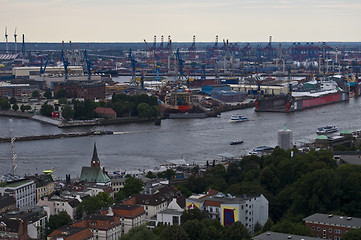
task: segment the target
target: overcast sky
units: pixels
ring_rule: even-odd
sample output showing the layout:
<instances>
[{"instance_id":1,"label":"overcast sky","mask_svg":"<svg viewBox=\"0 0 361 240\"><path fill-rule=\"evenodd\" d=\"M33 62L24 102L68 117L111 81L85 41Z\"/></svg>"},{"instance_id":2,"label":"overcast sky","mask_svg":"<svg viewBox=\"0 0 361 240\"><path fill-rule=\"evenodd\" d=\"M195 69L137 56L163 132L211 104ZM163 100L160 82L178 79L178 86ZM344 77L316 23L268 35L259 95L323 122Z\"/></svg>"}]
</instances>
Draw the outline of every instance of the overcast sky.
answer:
<instances>
[{"instance_id":1,"label":"overcast sky","mask_svg":"<svg viewBox=\"0 0 361 240\"><path fill-rule=\"evenodd\" d=\"M214 42L217 34L220 42L227 38L230 42L252 42L256 41L267 42L270 35L274 41L303 42L312 42L333 41L356 42L361 41L361 0L355 0L191 0L27 0L0 0L0 27L2 34L0 41L4 41L5 26L8 30L9 42L14 42L14 31L17 27L18 42L21 38L21 34L25 34L26 42L59 42L63 41L84 42L142 42L144 38L149 42L153 42L153 36L157 35L157 42L159 42L162 34L166 42L169 34L174 42L191 42L194 34L197 42Z\"/></svg>"}]
</instances>

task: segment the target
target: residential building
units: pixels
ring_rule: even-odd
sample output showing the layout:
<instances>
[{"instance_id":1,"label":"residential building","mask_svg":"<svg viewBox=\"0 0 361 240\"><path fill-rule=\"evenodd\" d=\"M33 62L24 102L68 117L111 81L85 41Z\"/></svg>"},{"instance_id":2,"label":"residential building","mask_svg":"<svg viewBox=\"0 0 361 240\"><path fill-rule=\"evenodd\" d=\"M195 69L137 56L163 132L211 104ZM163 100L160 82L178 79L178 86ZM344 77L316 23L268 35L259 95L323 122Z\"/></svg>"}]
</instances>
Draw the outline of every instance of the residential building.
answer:
<instances>
[{"instance_id":1,"label":"residential building","mask_svg":"<svg viewBox=\"0 0 361 240\"><path fill-rule=\"evenodd\" d=\"M99 193L104 192L108 192L110 196L114 198L114 193L111 187L107 185L95 184L92 185L87 187L88 191L87 191L91 197L95 196Z\"/></svg>"},{"instance_id":2,"label":"residential building","mask_svg":"<svg viewBox=\"0 0 361 240\"><path fill-rule=\"evenodd\" d=\"M60 213L61 211L65 211L70 216L72 220L76 219L76 211L79 204L80 204L81 198L78 194L78 196L66 196L62 195L62 196L53 195L52 197L48 197L48 196L42 198L38 201L37 206L41 206L49 208L48 209L48 213L51 215Z\"/></svg>"},{"instance_id":3,"label":"residential building","mask_svg":"<svg viewBox=\"0 0 361 240\"><path fill-rule=\"evenodd\" d=\"M135 204L141 205L144 209L146 213L146 218L150 219L151 218L167 208L169 203L174 199L172 198L179 198L181 199L183 197L180 191L177 190L168 185L163 185L152 194L136 194L132 195L132 199L135 199ZM129 200L125 203L130 204L132 200Z\"/></svg>"},{"instance_id":4,"label":"residential building","mask_svg":"<svg viewBox=\"0 0 361 240\"><path fill-rule=\"evenodd\" d=\"M181 223L181 216L183 213L184 212L172 209L165 209L157 214L157 226L160 222L161 223L165 225L180 225Z\"/></svg>"},{"instance_id":5,"label":"residential building","mask_svg":"<svg viewBox=\"0 0 361 240\"><path fill-rule=\"evenodd\" d=\"M76 222L71 226L76 227L80 227L89 228L93 234L95 239L104 240L118 240L121 235L122 230L122 226L120 221L119 218L113 215L112 214L112 210L111 212L110 210L111 214L108 215L97 214L91 215L80 221Z\"/></svg>"},{"instance_id":6,"label":"residential building","mask_svg":"<svg viewBox=\"0 0 361 240\"><path fill-rule=\"evenodd\" d=\"M20 211L12 211L5 214L4 217L10 219L19 219L23 221L25 223L27 223L27 232L30 238L35 239L44 239L45 235L46 225L47 219L47 215L44 211L43 207L25 207L20 209Z\"/></svg>"},{"instance_id":7,"label":"residential building","mask_svg":"<svg viewBox=\"0 0 361 240\"><path fill-rule=\"evenodd\" d=\"M39 175L31 176L26 176L26 179L32 180L35 182L36 188L36 201L37 201L42 198L42 197L51 195L53 193L54 189L54 182L51 174L43 174Z\"/></svg>"},{"instance_id":8,"label":"residential building","mask_svg":"<svg viewBox=\"0 0 361 240\"><path fill-rule=\"evenodd\" d=\"M117 192L123 188L124 188L125 183L126 179L127 178L111 178L110 181L111 181L111 185L113 192Z\"/></svg>"},{"instance_id":9,"label":"residential building","mask_svg":"<svg viewBox=\"0 0 361 240\"><path fill-rule=\"evenodd\" d=\"M95 239L93 236L93 234L89 228L77 227L73 227L69 225L68 225L61 228L55 230L50 234L47 236L47 240L91 240Z\"/></svg>"},{"instance_id":10,"label":"residential building","mask_svg":"<svg viewBox=\"0 0 361 240\"><path fill-rule=\"evenodd\" d=\"M27 232L27 223L24 221L20 219L13 219L3 218L4 217L0 218L0 239L22 240L26 240L31 239Z\"/></svg>"},{"instance_id":11,"label":"residential building","mask_svg":"<svg viewBox=\"0 0 361 240\"><path fill-rule=\"evenodd\" d=\"M253 237L253 240L291 240L289 239L296 240L318 240L319 238L310 237L306 236L302 236L298 235L281 233L275 232L265 232L257 236Z\"/></svg>"},{"instance_id":12,"label":"residential building","mask_svg":"<svg viewBox=\"0 0 361 240\"><path fill-rule=\"evenodd\" d=\"M0 214L2 214L8 211L14 210L16 207L16 201L14 197L10 196L0 196Z\"/></svg>"},{"instance_id":13,"label":"residential building","mask_svg":"<svg viewBox=\"0 0 361 240\"><path fill-rule=\"evenodd\" d=\"M145 223L145 211L142 206L136 205L129 205L121 203L116 203L116 204L112 206L112 209L114 216L117 216L121 222L122 228L122 234L127 232L133 227L141 225ZM107 212L103 212L102 214L108 214L109 209Z\"/></svg>"},{"instance_id":14,"label":"residential building","mask_svg":"<svg viewBox=\"0 0 361 240\"><path fill-rule=\"evenodd\" d=\"M181 202L182 208L179 204L179 202L175 197L168 205L167 209L164 210L158 213L157 214L157 219L155 223L155 225L158 225L160 223L167 225L180 225L181 223L181 215L183 214L184 210L184 203L183 206Z\"/></svg>"},{"instance_id":15,"label":"residential building","mask_svg":"<svg viewBox=\"0 0 361 240\"><path fill-rule=\"evenodd\" d=\"M93 155L91 160L91 164L90 167L82 167L80 178L80 182L96 183L101 184L107 185L111 186L111 182L110 179L106 173L105 170L100 167L100 161L98 157L97 151L95 143L94 144Z\"/></svg>"},{"instance_id":16,"label":"residential building","mask_svg":"<svg viewBox=\"0 0 361 240\"><path fill-rule=\"evenodd\" d=\"M256 224L264 225L268 218L268 201L262 194L254 195L244 195L241 197L236 197L229 194L226 195L220 192L216 193L216 191L212 190L207 194L199 195L193 195L186 199L186 210L198 208L207 212L210 218L214 219L218 219L223 226L228 225L232 225L234 222L239 221L247 228L250 233L253 233Z\"/></svg>"},{"instance_id":17,"label":"residential building","mask_svg":"<svg viewBox=\"0 0 361 240\"><path fill-rule=\"evenodd\" d=\"M336 240L340 240L344 234L348 231L352 229L357 229L361 228L361 218L356 218L336 215L330 214L329 215L325 214L316 213L303 219L305 222L305 226L311 230L317 238L320 238Z\"/></svg>"},{"instance_id":18,"label":"residential building","mask_svg":"<svg viewBox=\"0 0 361 240\"><path fill-rule=\"evenodd\" d=\"M19 208L26 206L35 206L36 204L36 187L34 181L30 180L22 179L14 181L5 183L4 184L0 186L0 195L3 196L7 195L10 196L14 197L16 201L16 207Z\"/></svg>"}]
</instances>

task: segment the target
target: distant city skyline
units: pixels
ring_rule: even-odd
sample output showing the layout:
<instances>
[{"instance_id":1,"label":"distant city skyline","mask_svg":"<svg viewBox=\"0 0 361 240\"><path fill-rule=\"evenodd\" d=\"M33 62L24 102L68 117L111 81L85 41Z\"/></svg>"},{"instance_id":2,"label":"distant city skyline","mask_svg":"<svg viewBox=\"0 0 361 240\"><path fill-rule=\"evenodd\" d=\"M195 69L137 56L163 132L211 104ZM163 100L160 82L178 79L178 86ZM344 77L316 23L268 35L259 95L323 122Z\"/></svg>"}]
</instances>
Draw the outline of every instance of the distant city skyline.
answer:
<instances>
[{"instance_id":1,"label":"distant city skyline","mask_svg":"<svg viewBox=\"0 0 361 240\"><path fill-rule=\"evenodd\" d=\"M152 44L154 35L157 35L157 44L161 41L162 34L166 43L169 35L173 42L191 42L194 34L197 42L214 42L217 34L221 43L225 38L232 42L267 42L271 35L274 42L361 42L361 33L357 27L361 19L361 2L357 0L320 0L316 1L306 0L226 0L222 1L208 0L185 0L181 1L167 0L155 0L151 1L139 0L105 0L101 1L89 0L0 0L0 22L1 42L5 42L5 28L7 28L8 42L14 42L14 32L16 27L17 41L21 43L21 35L25 34L26 42L59 42L63 41L84 42L141 42L145 39Z\"/></svg>"}]
</instances>

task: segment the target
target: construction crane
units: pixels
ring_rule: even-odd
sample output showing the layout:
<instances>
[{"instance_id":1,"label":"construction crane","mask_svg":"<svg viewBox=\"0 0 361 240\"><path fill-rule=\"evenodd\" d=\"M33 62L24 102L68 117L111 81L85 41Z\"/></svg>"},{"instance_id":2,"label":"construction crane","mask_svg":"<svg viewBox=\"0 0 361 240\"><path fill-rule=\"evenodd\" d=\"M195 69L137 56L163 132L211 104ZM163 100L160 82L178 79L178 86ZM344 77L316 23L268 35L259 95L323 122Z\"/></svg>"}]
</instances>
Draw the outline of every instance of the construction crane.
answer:
<instances>
[{"instance_id":1,"label":"construction crane","mask_svg":"<svg viewBox=\"0 0 361 240\"><path fill-rule=\"evenodd\" d=\"M16 29L15 27L14 38L15 42L14 49L15 53L17 53L17 38Z\"/></svg>"}]
</instances>

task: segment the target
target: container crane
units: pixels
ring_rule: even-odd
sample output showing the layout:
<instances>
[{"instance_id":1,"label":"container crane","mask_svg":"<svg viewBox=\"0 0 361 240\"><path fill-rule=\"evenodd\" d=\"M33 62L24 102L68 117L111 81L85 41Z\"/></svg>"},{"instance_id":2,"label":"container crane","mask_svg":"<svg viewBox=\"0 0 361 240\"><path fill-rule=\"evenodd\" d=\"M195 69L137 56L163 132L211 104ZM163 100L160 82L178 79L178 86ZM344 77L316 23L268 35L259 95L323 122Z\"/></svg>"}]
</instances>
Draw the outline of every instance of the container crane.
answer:
<instances>
[{"instance_id":1,"label":"container crane","mask_svg":"<svg viewBox=\"0 0 361 240\"><path fill-rule=\"evenodd\" d=\"M93 65L89 60L87 55L87 51L85 49L84 52L84 59L86 64L88 75L88 79L90 82L91 78L91 66Z\"/></svg>"},{"instance_id":2,"label":"container crane","mask_svg":"<svg viewBox=\"0 0 361 240\"><path fill-rule=\"evenodd\" d=\"M17 38L16 29L15 27L14 38L15 42L14 49L15 53L17 53Z\"/></svg>"},{"instance_id":3,"label":"container crane","mask_svg":"<svg viewBox=\"0 0 361 240\"><path fill-rule=\"evenodd\" d=\"M131 62L132 72L132 76L131 83L132 85L136 85L136 75L135 77L136 71L136 65L137 61L134 58L132 54L132 50L130 48L129 52L128 57Z\"/></svg>"},{"instance_id":4,"label":"container crane","mask_svg":"<svg viewBox=\"0 0 361 240\"><path fill-rule=\"evenodd\" d=\"M9 53L8 39L7 28L6 26L5 28L5 34L6 48L6 53Z\"/></svg>"},{"instance_id":5,"label":"container crane","mask_svg":"<svg viewBox=\"0 0 361 240\"><path fill-rule=\"evenodd\" d=\"M64 50L62 50L61 55L61 57L63 62L65 73L65 81L69 80L68 79L68 67L69 63L66 59L64 55Z\"/></svg>"},{"instance_id":6,"label":"container crane","mask_svg":"<svg viewBox=\"0 0 361 240\"><path fill-rule=\"evenodd\" d=\"M22 53L24 56L26 51L25 46L25 37L23 33L22 36Z\"/></svg>"},{"instance_id":7,"label":"container crane","mask_svg":"<svg viewBox=\"0 0 361 240\"><path fill-rule=\"evenodd\" d=\"M44 68L43 67L43 57L45 56L40 56L41 60L40 73L40 74L44 74L48 63L48 58L45 63Z\"/></svg>"}]
</instances>

